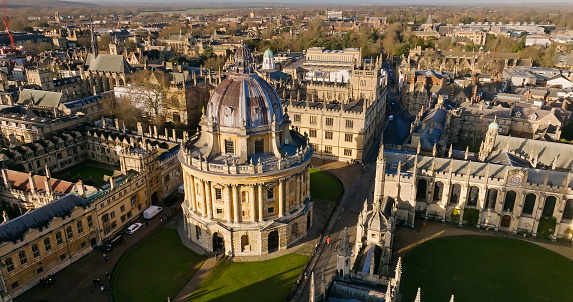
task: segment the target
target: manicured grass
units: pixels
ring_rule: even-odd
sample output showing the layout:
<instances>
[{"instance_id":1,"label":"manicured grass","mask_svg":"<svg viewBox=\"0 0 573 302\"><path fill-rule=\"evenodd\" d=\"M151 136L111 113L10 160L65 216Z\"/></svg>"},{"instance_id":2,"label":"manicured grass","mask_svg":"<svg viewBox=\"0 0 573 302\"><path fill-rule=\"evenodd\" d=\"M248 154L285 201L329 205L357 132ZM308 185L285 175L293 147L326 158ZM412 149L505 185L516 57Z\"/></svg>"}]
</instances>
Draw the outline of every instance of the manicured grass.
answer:
<instances>
[{"instance_id":1,"label":"manicured grass","mask_svg":"<svg viewBox=\"0 0 573 302\"><path fill-rule=\"evenodd\" d=\"M183 245L177 231L173 229L164 227L158 230L142 243L129 252L120 262L115 271L112 279L113 285L113 294L115 302L127 302L131 301L146 302L165 301L168 296L175 297L178 293L199 268L206 257L195 253Z\"/></svg>"},{"instance_id":2,"label":"manicured grass","mask_svg":"<svg viewBox=\"0 0 573 302\"><path fill-rule=\"evenodd\" d=\"M232 262L225 260L220 260L217 265L211 272L209 276L201 283L199 287L188 301L215 301L222 302L227 301L231 302L240 301L278 302L283 301L290 291L296 281L306 262L308 257L297 254L289 254L274 259L258 262Z\"/></svg>"},{"instance_id":3,"label":"manicured grass","mask_svg":"<svg viewBox=\"0 0 573 302\"><path fill-rule=\"evenodd\" d=\"M324 172L311 168L310 171L310 183L311 197L314 198L324 200L337 202L342 194L343 193L343 189L342 185L339 180L328 174Z\"/></svg>"},{"instance_id":4,"label":"manicured grass","mask_svg":"<svg viewBox=\"0 0 573 302\"><path fill-rule=\"evenodd\" d=\"M104 174L109 176L113 175L113 171L98 167L87 164L79 164L70 168L54 173L53 178L60 178L66 180L71 180L71 178L74 178L79 175L81 179L85 181L91 177L95 182L98 186L102 184L104 180Z\"/></svg>"},{"instance_id":5,"label":"manicured grass","mask_svg":"<svg viewBox=\"0 0 573 302\"><path fill-rule=\"evenodd\" d=\"M561 301L573 296L573 289L571 285L573 268L573 261L534 244L513 239L484 236L463 236L435 239L423 244L405 255L403 266L402 282L400 290L402 294L402 301L414 301L417 289L421 286L421 297L423 302L448 301L453 293L456 301L487 301L491 302L522 301Z\"/></svg>"}]
</instances>

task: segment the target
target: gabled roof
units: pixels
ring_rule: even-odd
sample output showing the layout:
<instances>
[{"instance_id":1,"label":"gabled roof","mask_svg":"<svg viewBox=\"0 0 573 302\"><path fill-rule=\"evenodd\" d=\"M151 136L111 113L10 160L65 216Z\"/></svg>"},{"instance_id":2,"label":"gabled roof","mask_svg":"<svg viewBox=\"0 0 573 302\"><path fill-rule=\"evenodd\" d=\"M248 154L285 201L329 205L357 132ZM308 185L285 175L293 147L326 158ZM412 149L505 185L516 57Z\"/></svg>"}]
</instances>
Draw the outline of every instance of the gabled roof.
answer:
<instances>
[{"instance_id":1,"label":"gabled roof","mask_svg":"<svg viewBox=\"0 0 573 302\"><path fill-rule=\"evenodd\" d=\"M62 198L54 201L40 208L30 211L25 214L0 225L0 242L7 242L22 239L28 230L33 229L45 228L54 217L58 217L62 218L70 216L74 208L79 207L88 208L91 203L87 200L75 195L67 195Z\"/></svg>"},{"instance_id":2,"label":"gabled roof","mask_svg":"<svg viewBox=\"0 0 573 302\"><path fill-rule=\"evenodd\" d=\"M38 90L28 89L24 89L20 92L17 104L19 105L31 107L58 108L63 97L62 93L58 92L54 92Z\"/></svg>"},{"instance_id":3,"label":"gabled roof","mask_svg":"<svg viewBox=\"0 0 573 302\"><path fill-rule=\"evenodd\" d=\"M94 58L93 54L89 54L86 60L85 64L88 68L89 71L93 71L112 72L116 73L129 74L132 72L132 68L122 55L101 54Z\"/></svg>"}]
</instances>

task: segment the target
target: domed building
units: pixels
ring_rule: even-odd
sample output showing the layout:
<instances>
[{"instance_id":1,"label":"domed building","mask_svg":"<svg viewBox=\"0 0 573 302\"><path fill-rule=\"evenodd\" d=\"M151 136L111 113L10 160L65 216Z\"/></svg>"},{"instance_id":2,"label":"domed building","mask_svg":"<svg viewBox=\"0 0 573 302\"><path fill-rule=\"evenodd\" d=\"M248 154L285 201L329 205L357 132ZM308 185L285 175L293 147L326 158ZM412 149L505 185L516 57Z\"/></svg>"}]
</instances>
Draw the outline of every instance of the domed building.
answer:
<instances>
[{"instance_id":1,"label":"domed building","mask_svg":"<svg viewBox=\"0 0 573 302\"><path fill-rule=\"evenodd\" d=\"M235 65L231 66L229 76L214 91L200 122L201 132L186 141L178 156L182 166L185 194L185 200L182 206L185 219L185 229L190 240L209 251L219 250L232 255L261 255L277 250L284 250L289 245L305 236L312 223L312 203L310 199L309 164L313 152L307 137L291 129L288 114L283 110L280 98L274 89L252 70L252 54L242 45L236 50Z\"/></svg>"}]
</instances>

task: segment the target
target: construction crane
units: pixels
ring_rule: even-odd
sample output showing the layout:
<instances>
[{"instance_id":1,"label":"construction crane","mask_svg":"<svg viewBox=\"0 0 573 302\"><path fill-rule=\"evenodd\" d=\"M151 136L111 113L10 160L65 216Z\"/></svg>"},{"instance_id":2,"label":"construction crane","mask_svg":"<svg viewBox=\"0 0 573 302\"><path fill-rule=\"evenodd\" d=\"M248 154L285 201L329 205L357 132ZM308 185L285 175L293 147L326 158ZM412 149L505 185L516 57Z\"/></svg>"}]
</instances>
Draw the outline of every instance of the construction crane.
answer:
<instances>
[{"instance_id":1,"label":"construction crane","mask_svg":"<svg viewBox=\"0 0 573 302\"><path fill-rule=\"evenodd\" d=\"M7 12L7 7L6 0L3 0L4 12L3 18L2 19L5 27L5 31L9 36L11 44L11 49L16 50L16 49L13 36L9 28L9 21L10 19Z\"/></svg>"}]
</instances>

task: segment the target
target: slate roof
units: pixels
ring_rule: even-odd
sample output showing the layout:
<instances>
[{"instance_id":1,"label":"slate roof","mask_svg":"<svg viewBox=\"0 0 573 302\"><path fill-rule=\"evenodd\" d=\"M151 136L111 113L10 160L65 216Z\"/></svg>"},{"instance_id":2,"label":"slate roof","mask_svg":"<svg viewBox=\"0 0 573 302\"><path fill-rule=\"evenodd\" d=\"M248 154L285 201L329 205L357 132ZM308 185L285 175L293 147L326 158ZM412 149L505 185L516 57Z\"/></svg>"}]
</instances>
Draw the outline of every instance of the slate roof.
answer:
<instances>
[{"instance_id":1,"label":"slate roof","mask_svg":"<svg viewBox=\"0 0 573 302\"><path fill-rule=\"evenodd\" d=\"M94 71L111 72L125 74L131 74L132 68L122 55L101 54L94 58L93 54L89 54L86 60L85 65L87 65L89 71Z\"/></svg>"},{"instance_id":2,"label":"slate roof","mask_svg":"<svg viewBox=\"0 0 573 302\"><path fill-rule=\"evenodd\" d=\"M54 201L40 208L30 211L25 214L0 225L0 243L5 242L14 241L20 239L31 229L45 228L54 217L58 217L62 218L70 216L74 208L79 207L87 208L92 204L87 200L75 195L67 195L62 198Z\"/></svg>"},{"instance_id":3,"label":"slate roof","mask_svg":"<svg viewBox=\"0 0 573 302\"><path fill-rule=\"evenodd\" d=\"M20 92L17 104L20 105L32 107L54 108L58 108L62 99L62 93L58 92L54 92L38 90L28 89L24 89Z\"/></svg>"}]
</instances>

